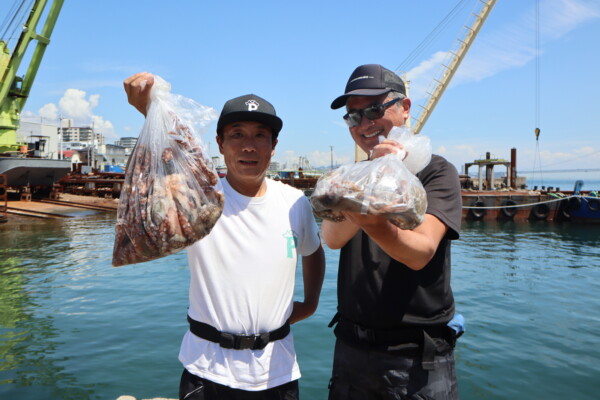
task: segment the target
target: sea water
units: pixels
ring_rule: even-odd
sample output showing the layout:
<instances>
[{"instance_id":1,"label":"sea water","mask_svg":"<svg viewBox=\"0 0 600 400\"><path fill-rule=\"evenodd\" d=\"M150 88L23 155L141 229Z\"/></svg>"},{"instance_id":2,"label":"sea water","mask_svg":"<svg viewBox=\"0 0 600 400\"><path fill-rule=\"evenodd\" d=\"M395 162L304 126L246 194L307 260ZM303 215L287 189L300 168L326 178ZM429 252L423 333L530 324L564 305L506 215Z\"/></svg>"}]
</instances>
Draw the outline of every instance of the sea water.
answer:
<instances>
[{"instance_id":1,"label":"sea water","mask_svg":"<svg viewBox=\"0 0 600 400\"><path fill-rule=\"evenodd\" d=\"M177 359L180 341L186 329L188 274L185 251L147 263L114 268L111 264L115 214L98 214L57 221L21 219L0 225L0 399L33 400L75 399L80 400L112 400L124 394L142 398L165 397L176 398L181 366ZM600 386L600 226L545 222L515 223L464 222L461 238L453 243L452 264L452 283L458 311L467 319L466 333L458 342L456 353L459 388L461 399L597 399ZM336 277L339 252L326 249L327 268L319 308L313 317L292 326L302 375L300 385L301 399L326 399L332 361L334 337L327 325L336 310ZM297 268L297 299L301 298L301 268Z\"/></svg>"}]
</instances>

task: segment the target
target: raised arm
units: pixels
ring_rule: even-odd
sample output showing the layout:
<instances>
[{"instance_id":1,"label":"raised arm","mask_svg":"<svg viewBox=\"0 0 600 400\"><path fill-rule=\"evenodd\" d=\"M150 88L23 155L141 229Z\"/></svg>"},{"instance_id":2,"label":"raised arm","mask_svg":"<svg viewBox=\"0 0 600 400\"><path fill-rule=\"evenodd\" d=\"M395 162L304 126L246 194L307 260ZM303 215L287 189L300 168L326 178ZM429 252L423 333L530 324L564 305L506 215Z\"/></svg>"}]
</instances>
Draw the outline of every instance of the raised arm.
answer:
<instances>
[{"instance_id":1,"label":"raised arm","mask_svg":"<svg viewBox=\"0 0 600 400\"><path fill-rule=\"evenodd\" d=\"M334 222L327 220L323 220L322 225L322 235L325 242L329 248L334 249L342 248L350 239L356 235L360 228L357 224L353 222L349 216L350 213L342 212L342 213L346 218L346 220L339 222ZM377 158L382 156L400 151L404 151L403 147L400 143L390 140L385 140L374 147L371 153L371 159Z\"/></svg>"},{"instance_id":2,"label":"raised arm","mask_svg":"<svg viewBox=\"0 0 600 400\"><path fill-rule=\"evenodd\" d=\"M430 214L425 214L424 220L421 225L412 230L403 230L390 223L385 218L354 213L347 213L347 217L354 223L362 229L391 257L414 270L419 270L426 266L433 257L441 241L448 230L447 226L436 217Z\"/></svg>"},{"instance_id":3,"label":"raised arm","mask_svg":"<svg viewBox=\"0 0 600 400\"><path fill-rule=\"evenodd\" d=\"M127 95L128 101L133 106L145 116L146 116L150 95L150 90L154 82L154 76L150 73L142 72L131 76L124 81L124 88Z\"/></svg>"},{"instance_id":4,"label":"raised arm","mask_svg":"<svg viewBox=\"0 0 600 400\"><path fill-rule=\"evenodd\" d=\"M304 290L304 302L294 302L293 309L290 319L290 323L294 323L304 319L312 315L316 311L324 278L325 266L325 261L324 250L320 244L318 248L312 255L302 257L303 282Z\"/></svg>"},{"instance_id":5,"label":"raised arm","mask_svg":"<svg viewBox=\"0 0 600 400\"><path fill-rule=\"evenodd\" d=\"M358 231L360 227L347 219L340 222L335 222L327 220L322 220L322 235L323 239L329 248L334 249L341 249Z\"/></svg>"}]
</instances>

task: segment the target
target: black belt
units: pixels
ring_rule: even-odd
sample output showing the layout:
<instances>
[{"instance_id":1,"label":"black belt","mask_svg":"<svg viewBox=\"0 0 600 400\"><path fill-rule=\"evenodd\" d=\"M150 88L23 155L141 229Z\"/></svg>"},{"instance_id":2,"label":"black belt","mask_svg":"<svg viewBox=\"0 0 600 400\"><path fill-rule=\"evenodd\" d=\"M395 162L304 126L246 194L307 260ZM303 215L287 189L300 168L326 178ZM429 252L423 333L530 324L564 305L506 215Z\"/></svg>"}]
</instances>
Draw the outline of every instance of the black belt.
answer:
<instances>
[{"instance_id":1,"label":"black belt","mask_svg":"<svg viewBox=\"0 0 600 400\"><path fill-rule=\"evenodd\" d=\"M456 335L452 335L453 330L447 326L423 327L409 327L398 329L373 329L359 325L347 319L336 313L328 327L332 327L337 323L334 332L337 337L358 345L378 347L382 347L390 349L395 346L412 343L420 346L416 349L422 357L423 368L429 370L435 368L434 359L436 351L436 345L432 338L440 338L446 340L453 349L456 339Z\"/></svg>"},{"instance_id":2,"label":"black belt","mask_svg":"<svg viewBox=\"0 0 600 400\"><path fill-rule=\"evenodd\" d=\"M290 330L289 319L282 327L270 332L252 335L237 335L219 331L210 325L194 320L188 315L187 319L190 325L190 330L194 335L218 344L222 347L228 349L234 349L238 350L247 349L257 350L264 349L268 343L285 338L289 334Z\"/></svg>"},{"instance_id":3,"label":"black belt","mask_svg":"<svg viewBox=\"0 0 600 400\"><path fill-rule=\"evenodd\" d=\"M423 331L433 338L441 338L448 339L449 329L446 325L442 326L428 327L405 327L398 329L374 329L362 326L339 315L336 328L335 333L346 338L350 338L366 344L390 346L405 343L412 343L421 344L423 340ZM330 327L334 325L336 321L332 321Z\"/></svg>"}]
</instances>

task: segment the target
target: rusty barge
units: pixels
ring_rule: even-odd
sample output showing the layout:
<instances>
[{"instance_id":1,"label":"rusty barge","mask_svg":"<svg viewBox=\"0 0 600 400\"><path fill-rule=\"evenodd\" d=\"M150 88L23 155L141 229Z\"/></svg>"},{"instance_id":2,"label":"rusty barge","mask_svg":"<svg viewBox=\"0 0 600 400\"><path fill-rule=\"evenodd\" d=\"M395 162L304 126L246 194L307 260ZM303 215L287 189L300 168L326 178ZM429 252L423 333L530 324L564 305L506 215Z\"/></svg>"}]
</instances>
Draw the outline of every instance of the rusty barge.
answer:
<instances>
[{"instance_id":1,"label":"rusty barge","mask_svg":"<svg viewBox=\"0 0 600 400\"><path fill-rule=\"evenodd\" d=\"M547 187L528 189L524 179L517 177L516 160L516 149L512 148L511 153L511 160L491 159L489 151L484 159L465 164L464 170L465 174L460 176L462 190L463 212L463 219L490 221L498 220L531 221L564 221L594 223L600 223L599 199L597 192L587 191L582 191L583 181L576 181L573 190L563 190L559 188ZM506 168L506 175L501 178L495 178L494 169L499 166ZM467 172L474 166L478 167L478 176L472 179Z\"/></svg>"}]
</instances>

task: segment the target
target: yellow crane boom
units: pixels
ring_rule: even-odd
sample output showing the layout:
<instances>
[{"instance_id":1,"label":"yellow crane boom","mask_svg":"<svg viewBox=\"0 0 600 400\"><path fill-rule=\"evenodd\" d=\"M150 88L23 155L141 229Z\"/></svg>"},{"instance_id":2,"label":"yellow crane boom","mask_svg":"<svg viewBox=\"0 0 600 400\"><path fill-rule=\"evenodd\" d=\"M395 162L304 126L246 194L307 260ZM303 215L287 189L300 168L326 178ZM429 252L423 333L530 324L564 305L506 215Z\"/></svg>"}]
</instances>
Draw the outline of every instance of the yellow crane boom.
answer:
<instances>
[{"instance_id":1,"label":"yellow crane boom","mask_svg":"<svg viewBox=\"0 0 600 400\"><path fill-rule=\"evenodd\" d=\"M460 48L455 52L453 52L453 57L448 66L444 66L444 71L435 88L431 94L426 104L423 108L412 128L415 134L418 134L429 118L444 92L468 51L495 4L497 0L480 0L483 4L481 10L476 16L475 21L471 27L467 27L467 32L464 38L460 39Z\"/></svg>"}]
</instances>

